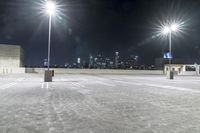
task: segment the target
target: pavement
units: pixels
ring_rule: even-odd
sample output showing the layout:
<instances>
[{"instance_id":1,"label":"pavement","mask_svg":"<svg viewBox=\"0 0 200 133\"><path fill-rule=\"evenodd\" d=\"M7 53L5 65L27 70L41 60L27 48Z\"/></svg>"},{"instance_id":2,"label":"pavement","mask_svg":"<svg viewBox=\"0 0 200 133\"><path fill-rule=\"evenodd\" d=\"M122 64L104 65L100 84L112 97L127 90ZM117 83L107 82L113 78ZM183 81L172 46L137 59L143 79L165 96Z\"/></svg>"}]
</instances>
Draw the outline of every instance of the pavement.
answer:
<instances>
[{"instance_id":1,"label":"pavement","mask_svg":"<svg viewBox=\"0 0 200 133\"><path fill-rule=\"evenodd\" d=\"M0 75L0 133L200 133L200 77L194 76L176 76L174 80L168 80L165 76L159 75L100 75L62 74L55 76L52 83L43 83L43 75L39 74L23 74L19 75Z\"/></svg>"}]
</instances>

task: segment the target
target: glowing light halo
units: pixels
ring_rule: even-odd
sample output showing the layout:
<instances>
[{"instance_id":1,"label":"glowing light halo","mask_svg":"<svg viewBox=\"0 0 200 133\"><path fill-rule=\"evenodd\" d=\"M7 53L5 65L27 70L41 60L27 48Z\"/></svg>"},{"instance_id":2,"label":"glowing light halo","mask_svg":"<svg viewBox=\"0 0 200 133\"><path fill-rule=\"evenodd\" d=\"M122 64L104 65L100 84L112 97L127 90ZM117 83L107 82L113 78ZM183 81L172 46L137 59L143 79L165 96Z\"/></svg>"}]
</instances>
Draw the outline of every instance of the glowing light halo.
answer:
<instances>
[{"instance_id":1,"label":"glowing light halo","mask_svg":"<svg viewBox=\"0 0 200 133\"><path fill-rule=\"evenodd\" d=\"M185 29L184 26L185 28L185 23L182 21L171 21L173 22L161 23L160 26L157 26L157 35L158 33L160 37L161 35L161 39L162 38L166 36L170 33L176 35L183 36L180 34L185 33Z\"/></svg>"},{"instance_id":2,"label":"glowing light halo","mask_svg":"<svg viewBox=\"0 0 200 133\"><path fill-rule=\"evenodd\" d=\"M34 4L33 8L38 15L41 19L51 17L53 20L54 25L56 21L57 24L57 22L63 24L65 27L66 25L66 20L69 19L67 15L66 14L67 9L68 5L61 0L36 0L38 1L34 1L33 4ZM50 5L49 3L50 1Z\"/></svg>"},{"instance_id":3,"label":"glowing light halo","mask_svg":"<svg viewBox=\"0 0 200 133\"><path fill-rule=\"evenodd\" d=\"M65 5L63 5L60 1L56 0L39 0L39 2L34 2L36 6L35 5L35 10L38 10L39 15L43 17L49 15L47 16L57 17L64 16L63 11L64 7L65 9Z\"/></svg>"},{"instance_id":4,"label":"glowing light halo","mask_svg":"<svg viewBox=\"0 0 200 133\"><path fill-rule=\"evenodd\" d=\"M164 28L163 26L162 32L163 34L167 34L171 31L170 27L166 26Z\"/></svg>"},{"instance_id":5,"label":"glowing light halo","mask_svg":"<svg viewBox=\"0 0 200 133\"><path fill-rule=\"evenodd\" d=\"M46 12L47 14L52 16L53 15L56 13L57 8L56 7L56 3L52 1L47 1L45 7Z\"/></svg>"},{"instance_id":6,"label":"glowing light halo","mask_svg":"<svg viewBox=\"0 0 200 133\"><path fill-rule=\"evenodd\" d=\"M170 27L171 31L177 32L176 31L178 30L179 26L179 24L173 23Z\"/></svg>"},{"instance_id":7,"label":"glowing light halo","mask_svg":"<svg viewBox=\"0 0 200 133\"><path fill-rule=\"evenodd\" d=\"M176 35L177 36L181 38L183 38L183 34L185 35L186 33L186 35L189 33L185 32L188 30L187 25L188 27L188 22L191 20L182 17L178 17L175 19L166 18L161 20L162 19L157 19L157 25L156 23L152 23L154 24L154 29L153 27L154 31L155 31L153 36L151 37L154 38L158 38L162 39L167 37L171 31L171 34L173 34L173 39Z\"/></svg>"},{"instance_id":8,"label":"glowing light halo","mask_svg":"<svg viewBox=\"0 0 200 133\"><path fill-rule=\"evenodd\" d=\"M171 32L171 33L176 32L180 31L179 30L179 24L175 23L172 24L168 26L167 24L167 26L163 26L161 30L162 32L162 34L166 35L167 34Z\"/></svg>"}]
</instances>

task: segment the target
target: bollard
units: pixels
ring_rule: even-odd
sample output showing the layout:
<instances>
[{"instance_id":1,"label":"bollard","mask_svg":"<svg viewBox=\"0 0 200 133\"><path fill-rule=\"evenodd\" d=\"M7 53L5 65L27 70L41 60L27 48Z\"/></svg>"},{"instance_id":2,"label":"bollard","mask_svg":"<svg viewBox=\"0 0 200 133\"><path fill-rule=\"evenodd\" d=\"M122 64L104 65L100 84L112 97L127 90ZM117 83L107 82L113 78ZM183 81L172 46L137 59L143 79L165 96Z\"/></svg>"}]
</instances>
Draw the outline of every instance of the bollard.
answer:
<instances>
[{"instance_id":1,"label":"bollard","mask_svg":"<svg viewBox=\"0 0 200 133\"><path fill-rule=\"evenodd\" d=\"M52 71L52 76L53 78L55 74L54 70L50 70Z\"/></svg>"},{"instance_id":2,"label":"bollard","mask_svg":"<svg viewBox=\"0 0 200 133\"><path fill-rule=\"evenodd\" d=\"M50 70L45 70L44 78L44 82L52 82L52 71Z\"/></svg>"}]
</instances>

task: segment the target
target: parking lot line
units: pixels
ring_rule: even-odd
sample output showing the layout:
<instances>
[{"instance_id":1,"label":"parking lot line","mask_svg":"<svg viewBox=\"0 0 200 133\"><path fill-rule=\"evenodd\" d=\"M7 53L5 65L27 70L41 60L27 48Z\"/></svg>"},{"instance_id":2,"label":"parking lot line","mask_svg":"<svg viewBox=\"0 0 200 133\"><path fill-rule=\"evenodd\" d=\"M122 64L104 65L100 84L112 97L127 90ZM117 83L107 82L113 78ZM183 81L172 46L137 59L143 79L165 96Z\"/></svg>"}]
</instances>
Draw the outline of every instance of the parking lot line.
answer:
<instances>
[{"instance_id":1,"label":"parking lot line","mask_svg":"<svg viewBox=\"0 0 200 133\"><path fill-rule=\"evenodd\" d=\"M47 82L42 82L41 85L42 90L44 88L48 89L49 87L49 83Z\"/></svg>"},{"instance_id":2,"label":"parking lot line","mask_svg":"<svg viewBox=\"0 0 200 133\"><path fill-rule=\"evenodd\" d=\"M19 78L14 81L7 84L5 84L1 86L0 85L0 89L4 90L16 85L17 83L23 81L25 79L23 78Z\"/></svg>"},{"instance_id":3,"label":"parking lot line","mask_svg":"<svg viewBox=\"0 0 200 133\"><path fill-rule=\"evenodd\" d=\"M192 89L182 87L168 86L164 85L152 84L144 84L148 86L161 88L173 90L183 91L195 93L200 93L200 91Z\"/></svg>"}]
</instances>

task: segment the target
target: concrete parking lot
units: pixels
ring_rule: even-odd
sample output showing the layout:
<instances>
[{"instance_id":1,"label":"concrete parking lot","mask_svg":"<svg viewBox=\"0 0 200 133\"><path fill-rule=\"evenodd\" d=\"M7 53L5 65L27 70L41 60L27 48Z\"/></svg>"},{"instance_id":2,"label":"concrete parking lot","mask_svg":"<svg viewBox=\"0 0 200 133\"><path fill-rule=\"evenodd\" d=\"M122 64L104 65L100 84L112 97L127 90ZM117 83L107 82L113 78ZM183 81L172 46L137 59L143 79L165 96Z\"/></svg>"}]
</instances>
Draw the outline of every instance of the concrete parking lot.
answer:
<instances>
[{"instance_id":1,"label":"concrete parking lot","mask_svg":"<svg viewBox=\"0 0 200 133\"><path fill-rule=\"evenodd\" d=\"M165 76L159 75L97 75L65 74L55 75L53 83L43 83L43 74L19 74L15 75L4 75L0 76L0 133L200 133L200 77L194 76L181 76L175 77L175 80L168 80Z\"/></svg>"}]
</instances>

